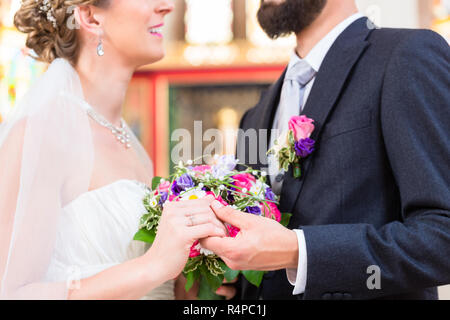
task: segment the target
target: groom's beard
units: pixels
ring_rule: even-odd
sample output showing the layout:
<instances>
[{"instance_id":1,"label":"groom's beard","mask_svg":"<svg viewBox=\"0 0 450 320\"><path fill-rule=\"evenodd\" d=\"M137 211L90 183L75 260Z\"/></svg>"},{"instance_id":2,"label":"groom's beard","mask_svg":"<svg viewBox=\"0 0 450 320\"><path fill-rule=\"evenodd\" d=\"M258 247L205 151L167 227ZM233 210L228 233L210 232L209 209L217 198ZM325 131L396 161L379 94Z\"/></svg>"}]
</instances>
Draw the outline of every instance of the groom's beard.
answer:
<instances>
[{"instance_id":1,"label":"groom's beard","mask_svg":"<svg viewBox=\"0 0 450 320\"><path fill-rule=\"evenodd\" d=\"M262 0L261 6L258 12L258 20L262 28L270 38L275 39L293 33L297 34L312 24L313 21L317 18L324 8L328 0L286 0L280 4L269 2Z\"/></svg>"}]
</instances>

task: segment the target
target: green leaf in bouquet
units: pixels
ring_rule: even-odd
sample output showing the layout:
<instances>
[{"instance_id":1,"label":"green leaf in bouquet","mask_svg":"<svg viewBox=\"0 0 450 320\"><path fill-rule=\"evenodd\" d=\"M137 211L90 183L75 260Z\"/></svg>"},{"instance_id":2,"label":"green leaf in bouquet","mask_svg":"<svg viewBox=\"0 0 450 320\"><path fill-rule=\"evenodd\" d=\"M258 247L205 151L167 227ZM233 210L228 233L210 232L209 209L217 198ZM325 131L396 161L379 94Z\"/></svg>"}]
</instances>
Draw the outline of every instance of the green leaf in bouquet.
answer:
<instances>
[{"instance_id":1,"label":"green leaf in bouquet","mask_svg":"<svg viewBox=\"0 0 450 320\"><path fill-rule=\"evenodd\" d=\"M153 218L148 220L146 225L145 226L147 230L152 230L150 231L157 230L157 228L159 224L159 218Z\"/></svg>"},{"instance_id":2,"label":"green leaf in bouquet","mask_svg":"<svg viewBox=\"0 0 450 320\"><path fill-rule=\"evenodd\" d=\"M139 229L144 228L144 225L145 227L151 215L147 213L148 214L144 214L140 219Z\"/></svg>"},{"instance_id":3,"label":"green leaf in bouquet","mask_svg":"<svg viewBox=\"0 0 450 320\"><path fill-rule=\"evenodd\" d=\"M206 266L212 275L215 276L223 275L225 273L225 269L222 269L220 264L219 263L219 258L217 257L205 257L204 260Z\"/></svg>"},{"instance_id":4,"label":"green leaf in bouquet","mask_svg":"<svg viewBox=\"0 0 450 320\"><path fill-rule=\"evenodd\" d=\"M163 178L161 177L154 177L152 180L152 190L156 190L156 189L160 183Z\"/></svg>"},{"instance_id":5,"label":"green leaf in bouquet","mask_svg":"<svg viewBox=\"0 0 450 320\"><path fill-rule=\"evenodd\" d=\"M197 296L199 300L224 300L224 297L220 296L215 293L216 290L214 290L210 287L208 282L204 276L201 276L200 278L198 296Z\"/></svg>"},{"instance_id":6,"label":"green leaf in bouquet","mask_svg":"<svg viewBox=\"0 0 450 320\"><path fill-rule=\"evenodd\" d=\"M292 214L290 213L282 213L280 223L282 225L285 227L287 227L289 223L292 216Z\"/></svg>"},{"instance_id":7,"label":"green leaf in bouquet","mask_svg":"<svg viewBox=\"0 0 450 320\"><path fill-rule=\"evenodd\" d=\"M157 228L159 224L160 217L159 213L155 210L154 209L150 209L147 214L143 215L140 220L139 228L141 229L145 229L156 232Z\"/></svg>"},{"instance_id":8,"label":"green leaf in bouquet","mask_svg":"<svg viewBox=\"0 0 450 320\"><path fill-rule=\"evenodd\" d=\"M225 270L224 276L225 278L228 282L232 281L237 278L240 272L239 270L234 270L228 267L223 261L219 261L219 264L220 262L222 268Z\"/></svg>"},{"instance_id":9,"label":"green leaf in bouquet","mask_svg":"<svg viewBox=\"0 0 450 320\"><path fill-rule=\"evenodd\" d=\"M259 287L261 283L265 272L263 271L258 271L248 270L244 270L246 271L242 271L242 273L247 280L252 284L258 287Z\"/></svg>"},{"instance_id":10,"label":"green leaf in bouquet","mask_svg":"<svg viewBox=\"0 0 450 320\"><path fill-rule=\"evenodd\" d=\"M174 171L175 171L173 175L172 176L176 178L177 178L188 172L187 168L186 168L182 162L178 162L180 163L178 165L174 167Z\"/></svg>"},{"instance_id":11,"label":"green leaf in bouquet","mask_svg":"<svg viewBox=\"0 0 450 320\"><path fill-rule=\"evenodd\" d=\"M145 208L147 212L150 212L151 210L151 204L150 206L151 196L153 196L149 194L148 196L147 194L143 200L143 203ZM149 215L145 215L140 219L143 220L141 219L146 219L148 216Z\"/></svg>"},{"instance_id":12,"label":"green leaf in bouquet","mask_svg":"<svg viewBox=\"0 0 450 320\"><path fill-rule=\"evenodd\" d=\"M140 219L151 218L157 216L159 220L160 215L161 217L162 209L158 206L155 207L152 203L154 201L158 201L160 198L160 196L154 196L153 194L149 194L143 199L143 203L146 210L148 214L147 216L145 215Z\"/></svg>"},{"instance_id":13,"label":"green leaf in bouquet","mask_svg":"<svg viewBox=\"0 0 450 320\"><path fill-rule=\"evenodd\" d=\"M190 272L185 274L186 279L185 290L187 292L191 289L195 281L194 272Z\"/></svg>"},{"instance_id":14,"label":"green leaf in bouquet","mask_svg":"<svg viewBox=\"0 0 450 320\"><path fill-rule=\"evenodd\" d=\"M199 269L201 274L205 279L208 283L209 287L215 292L222 284L223 283L224 275L223 274L215 276L211 274L209 270L205 264L200 264Z\"/></svg>"},{"instance_id":15,"label":"green leaf in bouquet","mask_svg":"<svg viewBox=\"0 0 450 320\"><path fill-rule=\"evenodd\" d=\"M150 230L143 228L144 229L140 229L136 234L135 233L134 240L141 241L152 244L154 241L156 236L156 232L154 230Z\"/></svg>"},{"instance_id":16,"label":"green leaf in bouquet","mask_svg":"<svg viewBox=\"0 0 450 320\"><path fill-rule=\"evenodd\" d=\"M199 257L190 258L186 264L184 270L182 271L186 274L195 271L202 265L203 261L203 256L197 256Z\"/></svg>"},{"instance_id":17,"label":"green leaf in bouquet","mask_svg":"<svg viewBox=\"0 0 450 320\"><path fill-rule=\"evenodd\" d=\"M197 268L196 270L186 273L183 272L183 273L186 278L185 291L188 292L192 287L194 285L195 281L199 279L201 275L199 270Z\"/></svg>"}]
</instances>

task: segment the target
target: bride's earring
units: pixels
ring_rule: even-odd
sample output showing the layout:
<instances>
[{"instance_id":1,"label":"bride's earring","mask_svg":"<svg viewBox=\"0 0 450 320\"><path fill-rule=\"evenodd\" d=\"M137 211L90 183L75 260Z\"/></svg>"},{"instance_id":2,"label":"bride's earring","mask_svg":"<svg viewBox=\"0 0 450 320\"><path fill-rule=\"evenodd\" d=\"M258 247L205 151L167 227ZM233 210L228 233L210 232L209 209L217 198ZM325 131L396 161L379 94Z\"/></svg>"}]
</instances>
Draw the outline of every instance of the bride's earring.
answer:
<instances>
[{"instance_id":1,"label":"bride's earring","mask_svg":"<svg viewBox=\"0 0 450 320\"><path fill-rule=\"evenodd\" d=\"M100 58L101 57L103 56L105 52L104 53L103 45L101 37L100 36L99 41L97 48L97 54Z\"/></svg>"}]
</instances>

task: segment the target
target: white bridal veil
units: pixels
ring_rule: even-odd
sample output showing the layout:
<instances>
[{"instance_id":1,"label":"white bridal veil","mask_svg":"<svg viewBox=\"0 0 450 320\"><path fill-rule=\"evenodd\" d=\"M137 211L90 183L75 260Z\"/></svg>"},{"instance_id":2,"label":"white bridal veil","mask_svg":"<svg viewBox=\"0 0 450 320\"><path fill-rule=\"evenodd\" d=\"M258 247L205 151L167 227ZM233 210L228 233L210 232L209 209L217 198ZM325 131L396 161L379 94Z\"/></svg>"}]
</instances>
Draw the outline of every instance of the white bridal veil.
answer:
<instances>
[{"instance_id":1,"label":"white bridal veil","mask_svg":"<svg viewBox=\"0 0 450 320\"><path fill-rule=\"evenodd\" d=\"M46 275L52 254L59 220L65 206L83 193L88 192L94 163L95 147L91 132L92 121L86 113L87 104L84 100L80 80L74 68L64 59L56 59L19 104L14 108L13 113L0 127L0 299L66 299L68 291L66 283L51 283L46 280ZM130 132L132 139L132 146L144 163L151 165L148 157L134 135Z\"/></svg>"}]
</instances>

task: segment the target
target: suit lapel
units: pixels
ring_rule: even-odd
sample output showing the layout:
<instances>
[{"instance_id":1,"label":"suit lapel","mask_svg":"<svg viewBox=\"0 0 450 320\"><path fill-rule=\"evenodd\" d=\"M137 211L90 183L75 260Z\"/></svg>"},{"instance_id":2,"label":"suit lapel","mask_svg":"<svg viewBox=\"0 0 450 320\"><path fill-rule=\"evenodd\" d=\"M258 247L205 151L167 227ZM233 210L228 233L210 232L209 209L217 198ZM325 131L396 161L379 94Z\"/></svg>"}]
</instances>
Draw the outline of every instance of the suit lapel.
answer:
<instances>
[{"instance_id":1,"label":"suit lapel","mask_svg":"<svg viewBox=\"0 0 450 320\"><path fill-rule=\"evenodd\" d=\"M259 116L260 121L257 127L259 129L271 129L273 120L279 101L282 87L287 69L286 68L281 76L274 85L270 87L264 98L261 102L260 107L256 110ZM270 138L268 136L268 141Z\"/></svg>"},{"instance_id":2,"label":"suit lapel","mask_svg":"<svg viewBox=\"0 0 450 320\"><path fill-rule=\"evenodd\" d=\"M267 159L266 152L267 152L270 140L270 132L275 114L277 108L286 71L286 68L285 70L279 79L269 88L267 93L265 94L258 107L254 109L255 114L253 116L255 120L255 125L250 127L257 129L258 145L258 151L260 155L258 158L258 164L251 166L258 170L264 167L267 167ZM267 141L260 141L261 138L264 138L264 134L260 136L260 130L268 130ZM265 150L260 150L261 147Z\"/></svg>"},{"instance_id":3,"label":"suit lapel","mask_svg":"<svg viewBox=\"0 0 450 320\"><path fill-rule=\"evenodd\" d=\"M316 128L311 137L318 143L321 133L330 113L333 109L355 64L368 46L367 37L371 31L367 27L367 18L361 18L348 27L338 38L331 48L324 60L318 73L314 84L302 114L310 118L314 119ZM302 177L298 179L293 178L292 168L285 174L281 196L280 210L283 212L292 212L299 196L308 170L314 158L314 153L303 161L301 165L302 171ZM316 149L320 148L320 144L316 144Z\"/></svg>"}]
</instances>

